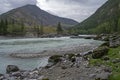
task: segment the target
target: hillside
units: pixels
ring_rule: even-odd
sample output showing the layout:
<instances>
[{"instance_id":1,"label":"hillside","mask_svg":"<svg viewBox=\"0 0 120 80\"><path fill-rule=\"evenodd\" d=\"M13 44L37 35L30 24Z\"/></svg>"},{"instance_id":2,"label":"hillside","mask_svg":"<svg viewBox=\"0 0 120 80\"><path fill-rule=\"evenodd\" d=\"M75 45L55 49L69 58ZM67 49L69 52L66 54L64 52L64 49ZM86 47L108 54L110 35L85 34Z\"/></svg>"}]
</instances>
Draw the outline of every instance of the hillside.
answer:
<instances>
[{"instance_id":1,"label":"hillside","mask_svg":"<svg viewBox=\"0 0 120 80\"><path fill-rule=\"evenodd\" d=\"M75 21L71 19L59 17L51 14L43 10L42 10L35 5L25 5L25 6L17 8L7 12L8 13L5 13L1 15L0 14L0 18L10 20L15 20L17 22L22 22L20 21L25 22L23 23L30 26L35 24L40 25L40 24L48 26L53 26L57 24L59 22L61 22L63 24L70 25L74 25L78 23L78 22Z\"/></svg>"},{"instance_id":2,"label":"hillside","mask_svg":"<svg viewBox=\"0 0 120 80\"><path fill-rule=\"evenodd\" d=\"M120 31L120 0L108 0L105 4L100 7L95 13L85 20L74 27L74 32L81 33L89 33L87 34L91 33L95 33L93 34L100 33L111 33Z\"/></svg>"}]
</instances>

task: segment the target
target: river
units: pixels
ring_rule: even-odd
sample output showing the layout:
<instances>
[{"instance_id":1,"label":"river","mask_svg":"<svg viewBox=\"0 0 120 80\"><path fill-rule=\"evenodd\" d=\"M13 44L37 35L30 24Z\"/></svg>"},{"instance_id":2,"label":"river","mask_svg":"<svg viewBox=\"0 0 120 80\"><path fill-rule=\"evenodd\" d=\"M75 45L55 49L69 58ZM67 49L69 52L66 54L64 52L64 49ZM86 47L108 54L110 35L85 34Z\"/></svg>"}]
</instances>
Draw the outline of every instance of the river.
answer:
<instances>
[{"instance_id":1,"label":"river","mask_svg":"<svg viewBox=\"0 0 120 80\"><path fill-rule=\"evenodd\" d=\"M87 44L91 45L95 45L97 46L101 44L103 42L99 41L98 41L90 39L72 39L68 37L63 37L59 38L34 38L18 39L1 39L0 42L0 73L5 73L6 66L9 65L16 65L20 67L20 69L23 69L28 70L33 69L37 67L42 67L46 65L48 60L48 57L36 58L23 59L17 58L13 58L9 56L12 53L39 53L46 50L50 50L54 49L53 50L61 48L65 49L66 48L72 47L74 45L89 45Z\"/></svg>"}]
</instances>

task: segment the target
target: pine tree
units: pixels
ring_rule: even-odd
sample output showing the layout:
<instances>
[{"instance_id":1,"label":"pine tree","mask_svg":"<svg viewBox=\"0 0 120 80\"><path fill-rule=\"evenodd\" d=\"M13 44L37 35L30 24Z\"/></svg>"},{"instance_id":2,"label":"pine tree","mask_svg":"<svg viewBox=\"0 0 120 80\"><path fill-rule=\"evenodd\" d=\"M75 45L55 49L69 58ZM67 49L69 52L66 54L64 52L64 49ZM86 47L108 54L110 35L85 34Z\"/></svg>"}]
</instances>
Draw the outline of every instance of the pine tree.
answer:
<instances>
[{"instance_id":1,"label":"pine tree","mask_svg":"<svg viewBox=\"0 0 120 80\"><path fill-rule=\"evenodd\" d=\"M43 23L41 21L40 31L40 35L43 35L44 34L43 27Z\"/></svg>"},{"instance_id":2,"label":"pine tree","mask_svg":"<svg viewBox=\"0 0 120 80\"><path fill-rule=\"evenodd\" d=\"M62 34L63 30L61 26L61 25L60 21L57 26L57 34Z\"/></svg>"},{"instance_id":3,"label":"pine tree","mask_svg":"<svg viewBox=\"0 0 120 80\"><path fill-rule=\"evenodd\" d=\"M25 26L23 20L21 23L21 33L24 33L25 31Z\"/></svg>"},{"instance_id":4,"label":"pine tree","mask_svg":"<svg viewBox=\"0 0 120 80\"><path fill-rule=\"evenodd\" d=\"M1 20L0 21L0 35L2 30Z\"/></svg>"},{"instance_id":5,"label":"pine tree","mask_svg":"<svg viewBox=\"0 0 120 80\"><path fill-rule=\"evenodd\" d=\"M5 36L8 32L7 31L8 25L8 21L6 20L5 19L3 29L3 33Z\"/></svg>"},{"instance_id":6,"label":"pine tree","mask_svg":"<svg viewBox=\"0 0 120 80\"><path fill-rule=\"evenodd\" d=\"M0 25L0 34L4 35L3 34L3 32L4 22L5 21L1 20Z\"/></svg>"}]
</instances>

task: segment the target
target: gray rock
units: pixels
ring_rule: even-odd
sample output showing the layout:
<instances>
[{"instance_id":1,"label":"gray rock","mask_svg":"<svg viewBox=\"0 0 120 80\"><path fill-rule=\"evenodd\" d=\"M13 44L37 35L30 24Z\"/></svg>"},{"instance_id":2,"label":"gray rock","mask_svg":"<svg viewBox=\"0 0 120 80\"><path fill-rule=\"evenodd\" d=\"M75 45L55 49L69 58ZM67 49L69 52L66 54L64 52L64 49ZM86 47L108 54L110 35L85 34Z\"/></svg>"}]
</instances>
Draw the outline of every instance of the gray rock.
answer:
<instances>
[{"instance_id":1,"label":"gray rock","mask_svg":"<svg viewBox=\"0 0 120 80\"><path fill-rule=\"evenodd\" d=\"M106 72L111 73L112 71L113 70L109 67L105 67L104 70Z\"/></svg>"},{"instance_id":2,"label":"gray rock","mask_svg":"<svg viewBox=\"0 0 120 80\"><path fill-rule=\"evenodd\" d=\"M6 69L6 71L7 73L16 72L20 70L17 66L13 65L8 65Z\"/></svg>"},{"instance_id":3,"label":"gray rock","mask_svg":"<svg viewBox=\"0 0 120 80\"><path fill-rule=\"evenodd\" d=\"M114 63L120 63L120 59L118 58L111 61Z\"/></svg>"},{"instance_id":4,"label":"gray rock","mask_svg":"<svg viewBox=\"0 0 120 80\"><path fill-rule=\"evenodd\" d=\"M4 77L7 78L11 76L9 74L5 74Z\"/></svg>"},{"instance_id":5,"label":"gray rock","mask_svg":"<svg viewBox=\"0 0 120 80\"><path fill-rule=\"evenodd\" d=\"M4 75L2 74L0 74L0 80L3 80L4 79Z\"/></svg>"},{"instance_id":6,"label":"gray rock","mask_svg":"<svg viewBox=\"0 0 120 80\"><path fill-rule=\"evenodd\" d=\"M9 77L8 80L16 80L16 78L14 77Z\"/></svg>"},{"instance_id":7,"label":"gray rock","mask_svg":"<svg viewBox=\"0 0 120 80\"><path fill-rule=\"evenodd\" d=\"M29 75L29 71L26 71L22 73L22 76L25 77Z\"/></svg>"},{"instance_id":8,"label":"gray rock","mask_svg":"<svg viewBox=\"0 0 120 80\"><path fill-rule=\"evenodd\" d=\"M96 74L90 74L89 77L91 78L95 78L96 76Z\"/></svg>"},{"instance_id":9,"label":"gray rock","mask_svg":"<svg viewBox=\"0 0 120 80\"><path fill-rule=\"evenodd\" d=\"M108 78L109 78L111 74L109 73L99 73L101 74L97 74L95 80L108 80Z\"/></svg>"},{"instance_id":10,"label":"gray rock","mask_svg":"<svg viewBox=\"0 0 120 80\"><path fill-rule=\"evenodd\" d=\"M14 72L13 71L12 76L20 77L21 75L21 73L19 72Z\"/></svg>"}]
</instances>

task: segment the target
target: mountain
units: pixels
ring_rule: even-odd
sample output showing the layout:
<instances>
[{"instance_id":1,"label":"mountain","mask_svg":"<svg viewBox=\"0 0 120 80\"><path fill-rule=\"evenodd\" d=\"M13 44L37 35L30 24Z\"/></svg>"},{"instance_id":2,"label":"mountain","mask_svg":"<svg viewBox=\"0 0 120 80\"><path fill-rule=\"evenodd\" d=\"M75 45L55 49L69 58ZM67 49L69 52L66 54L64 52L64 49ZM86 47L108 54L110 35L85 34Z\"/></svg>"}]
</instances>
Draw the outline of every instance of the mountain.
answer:
<instances>
[{"instance_id":1,"label":"mountain","mask_svg":"<svg viewBox=\"0 0 120 80\"><path fill-rule=\"evenodd\" d=\"M14 20L16 22L25 22L23 23L30 26L35 24L38 25L43 24L41 25L50 26L54 26L59 22L60 22L65 25L75 25L79 23L71 19L59 17L51 14L41 9L35 5L25 5L25 6L17 8L7 12L8 13L5 13L1 15L0 14L0 19Z\"/></svg>"},{"instance_id":2,"label":"mountain","mask_svg":"<svg viewBox=\"0 0 120 80\"><path fill-rule=\"evenodd\" d=\"M77 25L73 28L75 31L75 32L80 33L111 33L120 31L120 0L109 0L99 8L95 13L85 20Z\"/></svg>"}]
</instances>

